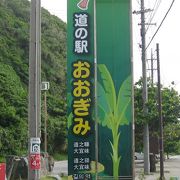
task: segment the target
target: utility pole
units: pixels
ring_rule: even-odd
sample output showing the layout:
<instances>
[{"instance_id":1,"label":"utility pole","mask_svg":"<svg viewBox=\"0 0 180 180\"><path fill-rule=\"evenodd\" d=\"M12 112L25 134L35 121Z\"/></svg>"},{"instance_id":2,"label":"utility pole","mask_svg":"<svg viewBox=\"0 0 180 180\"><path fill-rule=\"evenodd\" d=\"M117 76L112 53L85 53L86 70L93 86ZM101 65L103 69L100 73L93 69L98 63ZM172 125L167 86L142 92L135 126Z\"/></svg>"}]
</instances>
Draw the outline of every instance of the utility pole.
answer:
<instances>
[{"instance_id":1,"label":"utility pole","mask_svg":"<svg viewBox=\"0 0 180 180\"><path fill-rule=\"evenodd\" d=\"M157 42L156 46L157 54L157 67L158 83L158 106L159 118L160 134L160 180L164 180L164 160L163 153L164 155L163 139L163 125L162 110L162 103L161 88L160 72L160 65L159 50L159 45Z\"/></svg>"},{"instance_id":2,"label":"utility pole","mask_svg":"<svg viewBox=\"0 0 180 180\"><path fill-rule=\"evenodd\" d=\"M39 180L40 178L40 145L41 125L41 100L40 102L41 96L41 91L40 87L41 83L40 78L41 80L41 71L40 73L41 65L41 17L41 5L40 0L31 0L31 4L30 25L30 36L29 69L29 103L28 110L29 132L29 157L28 176L28 180Z\"/></svg>"},{"instance_id":3,"label":"utility pole","mask_svg":"<svg viewBox=\"0 0 180 180\"><path fill-rule=\"evenodd\" d=\"M154 81L154 63L153 65L154 62L152 48L151 51L151 82L153 87Z\"/></svg>"},{"instance_id":4,"label":"utility pole","mask_svg":"<svg viewBox=\"0 0 180 180\"><path fill-rule=\"evenodd\" d=\"M147 81L147 77L146 56L146 39L145 34L146 36L146 31L145 26L148 25L155 25L153 24L146 24L145 21L145 13L152 11L151 9L145 9L144 4L144 0L141 0L141 7L140 11L135 11L132 13L137 14L141 14L141 23L137 25L141 25L141 37L142 45L141 43L142 53L141 57L142 61L142 69L143 87L142 97L143 99L143 111L144 117L146 117L148 113L147 102L148 102L148 98ZM145 174L149 174L150 173L150 169L149 152L149 126L147 122L144 126L143 134L143 138L144 156L144 172Z\"/></svg>"},{"instance_id":5,"label":"utility pole","mask_svg":"<svg viewBox=\"0 0 180 180\"><path fill-rule=\"evenodd\" d=\"M145 25L145 13L144 0L141 0L141 31L142 49L142 68L143 86L143 92L142 96L143 100L143 112L145 117L147 116L148 110L147 106L148 98L147 81L147 75L146 58L146 43L145 32L146 34ZM149 174L150 173L150 169L149 152L149 126L147 122L144 126L143 137L144 156L144 172L145 174Z\"/></svg>"},{"instance_id":6,"label":"utility pole","mask_svg":"<svg viewBox=\"0 0 180 180\"><path fill-rule=\"evenodd\" d=\"M46 154L47 151L47 99L46 90L44 93L44 150Z\"/></svg>"},{"instance_id":7,"label":"utility pole","mask_svg":"<svg viewBox=\"0 0 180 180\"><path fill-rule=\"evenodd\" d=\"M151 85L153 88L154 80L154 71L156 70L158 70L154 68L154 61L157 60L153 58L153 53L151 48L151 59L146 59L149 60L151 63L151 68L147 69L147 70L151 71Z\"/></svg>"}]
</instances>

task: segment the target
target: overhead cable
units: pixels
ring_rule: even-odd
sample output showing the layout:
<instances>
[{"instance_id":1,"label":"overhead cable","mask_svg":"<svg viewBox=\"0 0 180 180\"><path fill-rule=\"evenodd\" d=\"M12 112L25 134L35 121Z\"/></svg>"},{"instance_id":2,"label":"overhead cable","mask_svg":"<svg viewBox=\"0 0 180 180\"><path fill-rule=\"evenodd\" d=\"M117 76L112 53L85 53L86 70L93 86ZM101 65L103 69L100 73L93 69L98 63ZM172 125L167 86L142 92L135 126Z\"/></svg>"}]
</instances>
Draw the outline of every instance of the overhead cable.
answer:
<instances>
[{"instance_id":1,"label":"overhead cable","mask_svg":"<svg viewBox=\"0 0 180 180\"><path fill-rule=\"evenodd\" d=\"M152 37L145 50L147 50L154 38L158 32L161 27L163 23L170 11L175 1L176 0L173 0L169 8L161 22L159 26L156 31Z\"/></svg>"},{"instance_id":2,"label":"overhead cable","mask_svg":"<svg viewBox=\"0 0 180 180\"><path fill-rule=\"evenodd\" d=\"M150 16L147 29L146 30L146 34L147 32L154 17L157 12L158 9L161 3L161 0L157 1L157 0L156 1L153 8L154 12L152 11L151 15Z\"/></svg>"}]
</instances>

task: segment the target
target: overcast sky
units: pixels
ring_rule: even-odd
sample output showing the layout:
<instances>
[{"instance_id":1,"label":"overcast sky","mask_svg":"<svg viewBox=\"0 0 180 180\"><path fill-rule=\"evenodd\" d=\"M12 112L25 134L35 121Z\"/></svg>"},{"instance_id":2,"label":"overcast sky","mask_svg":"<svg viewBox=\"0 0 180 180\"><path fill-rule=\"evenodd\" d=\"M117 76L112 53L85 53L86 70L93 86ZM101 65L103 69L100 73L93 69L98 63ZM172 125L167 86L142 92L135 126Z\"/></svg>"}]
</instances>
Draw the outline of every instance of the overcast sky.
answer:
<instances>
[{"instance_id":1,"label":"overcast sky","mask_svg":"<svg viewBox=\"0 0 180 180\"><path fill-rule=\"evenodd\" d=\"M150 46L147 51L147 58L149 59L151 56L151 49L153 49L154 57L156 56L155 47L156 49L156 43L159 43L160 49L161 77L161 81L165 86L169 86L173 80L175 83L175 87L180 93L180 44L179 46L180 38L180 25L179 21L180 13L179 6L180 8L180 0L176 0L171 10L161 28ZM141 43L140 34L140 26L137 25L140 23L140 15L133 15L133 47L134 73L135 81L138 80L142 73L141 68L142 70L141 57L141 50L138 45ZM155 2L159 2L160 4L158 9L155 14L154 18L152 22L158 24L155 26L153 25L149 27L146 37L146 44L148 44L168 9L172 1L173 0L145 0L145 4L146 8L150 8L153 9ZM63 21L67 22L67 0L41 0L42 6L47 9L53 14L57 16L63 20ZM132 11L140 9L140 0L132 0L133 4ZM148 22L151 15L151 11L150 13L146 13L146 21ZM154 75L156 76L156 72ZM150 61L149 66L150 68Z\"/></svg>"}]
</instances>

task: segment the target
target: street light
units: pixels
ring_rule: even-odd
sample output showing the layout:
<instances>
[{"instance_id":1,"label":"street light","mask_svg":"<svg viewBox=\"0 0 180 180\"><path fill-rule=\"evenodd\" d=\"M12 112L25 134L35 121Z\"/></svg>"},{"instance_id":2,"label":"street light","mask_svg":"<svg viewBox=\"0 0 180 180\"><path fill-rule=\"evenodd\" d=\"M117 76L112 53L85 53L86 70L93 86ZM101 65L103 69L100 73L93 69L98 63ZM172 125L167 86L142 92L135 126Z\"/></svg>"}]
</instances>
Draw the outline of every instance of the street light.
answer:
<instances>
[{"instance_id":1,"label":"street light","mask_svg":"<svg viewBox=\"0 0 180 180\"><path fill-rule=\"evenodd\" d=\"M44 152L47 152L47 97L46 93L49 89L50 85L49 87L49 82L42 82L41 85L41 90L44 91Z\"/></svg>"}]
</instances>

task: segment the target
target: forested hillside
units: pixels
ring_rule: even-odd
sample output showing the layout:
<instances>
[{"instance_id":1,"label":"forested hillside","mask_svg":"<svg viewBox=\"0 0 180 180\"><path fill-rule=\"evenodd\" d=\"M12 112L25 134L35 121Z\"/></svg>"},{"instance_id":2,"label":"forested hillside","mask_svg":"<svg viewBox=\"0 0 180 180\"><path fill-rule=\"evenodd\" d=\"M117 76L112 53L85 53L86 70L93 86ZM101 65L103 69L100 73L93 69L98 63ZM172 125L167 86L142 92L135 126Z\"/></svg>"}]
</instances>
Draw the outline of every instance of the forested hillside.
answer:
<instances>
[{"instance_id":1,"label":"forested hillside","mask_svg":"<svg viewBox=\"0 0 180 180\"><path fill-rule=\"evenodd\" d=\"M28 79L29 49L30 3L28 0L0 0L0 156L4 156L10 154L22 155L27 153L28 131ZM50 88L47 94L48 120L48 148L51 154L60 151L63 147L65 140L66 132L65 134L66 124L66 93L65 89L66 63L66 24L56 17L51 15L48 11L42 8L42 81L50 81ZM42 103L42 147L43 145L43 105ZM43 98L43 91L42 93L42 100Z\"/></svg>"}]
</instances>

